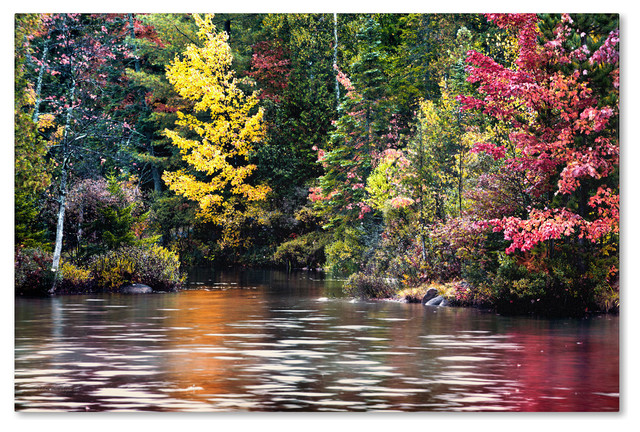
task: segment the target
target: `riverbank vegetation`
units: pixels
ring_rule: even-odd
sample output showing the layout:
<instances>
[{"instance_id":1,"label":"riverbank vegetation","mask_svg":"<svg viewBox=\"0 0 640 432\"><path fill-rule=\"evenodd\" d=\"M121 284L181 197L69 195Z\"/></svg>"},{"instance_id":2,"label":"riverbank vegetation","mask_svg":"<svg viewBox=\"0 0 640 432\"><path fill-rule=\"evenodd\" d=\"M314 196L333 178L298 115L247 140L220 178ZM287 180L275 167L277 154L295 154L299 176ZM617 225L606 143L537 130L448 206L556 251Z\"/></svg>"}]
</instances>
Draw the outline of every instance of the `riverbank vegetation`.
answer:
<instances>
[{"instance_id":1,"label":"riverbank vegetation","mask_svg":"<svg viewBox=\"0 0 640 432\"><path fill-rule=\"evenodd\" d=\"M18 14L15 23L15 276L17 293L113 290L126 283L145 283L158 290L175 289L185 280L179 265L252 266L323 269L347 278L345 291L368 297L419 296L421 290L435 285L453 304L487 306L506 312L573 314L589 311L616 311L619 305L619 91L618 16L605 14L204 14Z\"/></svg>"}]
</instances>

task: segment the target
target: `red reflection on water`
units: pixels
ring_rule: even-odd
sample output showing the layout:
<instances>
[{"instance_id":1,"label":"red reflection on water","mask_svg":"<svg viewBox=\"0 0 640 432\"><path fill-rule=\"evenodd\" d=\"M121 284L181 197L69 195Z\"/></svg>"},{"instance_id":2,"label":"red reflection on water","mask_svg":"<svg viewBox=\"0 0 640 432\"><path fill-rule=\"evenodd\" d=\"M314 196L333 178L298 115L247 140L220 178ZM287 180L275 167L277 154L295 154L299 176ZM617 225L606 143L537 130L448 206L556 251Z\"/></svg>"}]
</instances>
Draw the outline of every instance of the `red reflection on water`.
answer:
<instances>
[{"instance_id":1,"label":"red reflection on water","mask_svg":"<svg viewBox=\"0 0 640 432\"><path fill-rule=\"evenodd\" d=\"M619 411L619 342L617 337L610 337L611 333L594 333L585 327L585 331L570 336L562 335L561 329L551 327L543 330L538 329L535 334L518 330L509 333L512 340L521 345L522 349L510 352L511 367L505 371L506 377L520 384L519 393L521 411L534 412L552 411L572 412L595 411Z\"/></svg>"}]
</instances>

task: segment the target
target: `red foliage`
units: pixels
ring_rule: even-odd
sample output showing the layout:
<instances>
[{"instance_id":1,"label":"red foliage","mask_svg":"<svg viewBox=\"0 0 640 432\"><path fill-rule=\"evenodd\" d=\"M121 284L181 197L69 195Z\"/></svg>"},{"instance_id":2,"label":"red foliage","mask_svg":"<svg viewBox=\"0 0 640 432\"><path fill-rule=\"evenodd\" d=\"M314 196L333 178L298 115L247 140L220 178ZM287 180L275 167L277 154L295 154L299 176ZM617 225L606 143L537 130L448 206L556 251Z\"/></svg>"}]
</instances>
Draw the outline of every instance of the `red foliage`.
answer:
<instances>
[{"instance_id":1,"label":"red foliage","mask_svg":"<svg viewBox=\"0 0 640 432\"><path fill-rule=\"evenodd\" d=\"M291 63L281 45L276 41L263 41L253 45L253 53L251 64L251 71L247 74L256 79L262 91L258 97L262 99L269 99L279 103L282 99L281 93L288 87L288 79L291 72L290 65Z\"/></svg>"},{"instance_id":2,"label":"red foliage","mask_svg":"<svg viewBox=\"0 0 640 432\"><path fill-rule=\"evenodd\" d=\"M506 252L529 250L546 239L556 239L576 233L580 236L594 241L610 233L618 233L618 193L602 185L587 203L594 209L589 216L584 210L574 211L566 207L546 208L550 204L542 198L548 191L568 197L574 196L585 181L606 180L617 168L619 161L619 145L611 120L618 115L618 107L603 105L595 96L586 72L578 68L569 74L561 72L558 65L568 65L574 60L585 61L588 57L590 64L618 63L618 31L612 32L601 47L589 57L589 51L583 46L571 51L567 50L564 43L571 30L572 19L565 14L555 33L555 39L542 45L538 42L537 17L532 14L488 14L488 18L500 27L518 31L519 55L513 70L476 51L469 51L467 59L469 76L467 81L478 84L478 92L484 97L459 96L464 109L478 110L502 122L512 130L508 138L516 150L508 156L504 148L493 143L477 143L473 151L490 153L496 160L504 160L504 170L521 173L527 181L526 193L537 199L538 208L529 208L527 218L505 216L490 221L496 231L503 231L506 239L513 241ZM615 88L618 74L616 68L613 74Z\"/></svg>"},{"instance_id":3,"label":"red foliage","mask_svg":"<svg viewBox=\"0 0 640 432\"><path fill-rule=\"evenodd\" d=\"M156 44L160 48L166 48L164 43L158 34L153 25L143 25L140 21L136 20L134 23L134 31L137 38L145 39L150 41Z\"/></svg>"}]
</instances>

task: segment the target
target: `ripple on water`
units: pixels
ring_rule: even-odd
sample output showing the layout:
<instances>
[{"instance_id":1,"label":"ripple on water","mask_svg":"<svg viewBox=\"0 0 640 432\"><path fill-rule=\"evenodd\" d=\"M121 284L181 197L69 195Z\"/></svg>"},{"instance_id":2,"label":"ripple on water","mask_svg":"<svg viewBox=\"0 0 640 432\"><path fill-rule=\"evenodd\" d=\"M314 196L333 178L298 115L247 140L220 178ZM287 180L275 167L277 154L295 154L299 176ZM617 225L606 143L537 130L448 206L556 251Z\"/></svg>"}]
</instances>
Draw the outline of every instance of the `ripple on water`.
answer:
<instances>
[{"instance_id":1,"label":"ripple on water","mask_svg":"<svg viewBox=\"0 0 640 432\"><path fill-rule=\"evenodd\" d=\"M224 337L235 338L233 337L242 338L268 338L269 336L268 334L252 333L207 333L203 335L205 336Z\"/></svg>"},{"instance_id":2,"label":"ripple on water","mask_svg":"<svg viewBox=\"0 0 640 432\"><path fill-rule=\"evenodd\" d=\"M465 356L459 355L461 356L445 356L437 357L437 360L445 361L458 362L479 362L491 360L493 359L489 357L475 356Z\"/></svg>"},{"instance_id":3,"label":"ripple on water","mask_svg":"<svg viewBox=\"0 0 640 432\"><path fill-rule=\"evenodd\" d=\"M364 325L341 325L339 326L338 326L333 327L337 329L352 330L358 330L377 329L381 329L383 328L378 326Z\"/></svg>"},{"instance_id":4,"label":"ripple on water","mask_svg":"<svg viewBox=\"0 0 640 432\"><path fill-rule=\"evenodd\" d=\"M590 388L575 397L573 383L562 381L563 392L527 388L531 380L515 382L525 370L510 368L522 359L520 351L533 345L536 353L544 348L546 357L557 334L546 331L540 340L540 323L496 322L504 318L489 316L479 321L475 312L467 319L464 309L455 314L455 322L445 317L417 313L413 305L359 302L354 305L343 299L319 298L318 290L303 304L286 289L281 299L270 286L245 314L237 309L237 292L217 293L195 299L188 291L169 297L151 297L129 303L124 297L111 306L112 298L76 297L60 301L62 308L47 306L36 314L27 308L20 314L37 319L16 320L16 405L20 411L104 410L115 411L245 411L249 410L374 411L484 411L521 409L534 398L549 406L559 400L542 398L591 398L603 406L612 407L619 396L616 385L600 387L590 377L584 378L579 357L564 355L567 375L579 375ZM581 326L579 338L571 332L571 349L584 340L583 351L588 342ZM215 303L226 296L234 307L225 308L225 303ZM595 339L589 343L589 349L601 341ZM467 328L492 328L488 330L463 330Z\"/></svg>"},{"instance_id":5,"label":"ripple on water","mask_svg":"<svg viewBox=\"0 0 640 432\"><path fill-rule=\"evenodd\" d=\"M161 373L160 371L131 370L101 370L99 371L95 371L94 373L99 376L104 377L127 376L127 375L132 376L136 376L153 375Z\"/></svg>"},{"instance_id":6,"label":"ripple on water","mask_svg":"<svg viewBox=\"0 0 640 432\"><path fill-rule=\"evenodd\" d=\"M288 365L279 363L281 364L267 364L257 365L245 368L244 370L249 371L255 371L278 372L305 371L316 370L313 368L304 366L296 365Z\"/></svg>"},{"instance_id":7,"label":"ripple on water","mask_svg":"<svg viewBox=\"0 0 640 432\"><path fill-rule=\"evenodd\" d=\"M311 339L284 339L284 340L277 341L281 344L288 345L328 345L340 343L343 343L343 341L333 340Z\"/></svg>"}]
</instances>

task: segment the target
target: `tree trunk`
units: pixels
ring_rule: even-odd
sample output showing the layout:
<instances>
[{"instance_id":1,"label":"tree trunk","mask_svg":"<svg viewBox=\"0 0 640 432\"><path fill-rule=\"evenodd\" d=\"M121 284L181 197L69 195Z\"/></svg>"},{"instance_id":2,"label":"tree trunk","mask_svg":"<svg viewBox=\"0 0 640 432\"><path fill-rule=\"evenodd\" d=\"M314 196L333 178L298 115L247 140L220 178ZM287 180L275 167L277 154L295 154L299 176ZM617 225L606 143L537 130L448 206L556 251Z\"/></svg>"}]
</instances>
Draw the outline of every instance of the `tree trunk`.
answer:
<instances>
[{"instance_id":1,"label":"tree trunk","mask_svg":"<svg viewBox=\"0 0 640 432\"><path fill-rule=\"evenodd\" d=\"M128 14L129 27L130 35L134 40L135 38L135 29L133 20L134 18L132 13ZM135 67L135 71L138 72L140 71L140 64L139 59L136 55L135 57L134 66Z\"/></svg>"},{"instance_id":2,"label":"tree trunk","mask_svg":"<svg viewBox=\"0 0 640 432\"><path fill-rule=\"evenodd\" d=\"M51 269L54 275L52 286L49 291L50 294L55 294L57 288L57 284L61 279L60 265L64 231L64 221L66 209L67 180L68 172L66 166L67 162L66 157L63 162L60 183L60 187L59 208L57 221L55 247L53 257Z\"/></svg>"},{"instance_id":3,"label":"tree trunk","mask_svg":"<svg viewBox=\"0 0 640 432\"><path fill-rule=\"evenodd\" d=\"M157 165L151 162L151 169L152 177L154 185L154 191L159 194L162 190L162 184L160 171ZM148 141L149 154L154 157L154 150L153 145L150 138Z\"/></svg>"},{"instance_id":4,"label":"tree trunk","mask_svg":"<svg viewBox=\"0 0 640 432\"><path fill-rule=\"evenodd\" d=\"M59 207L57 220L56 237L52 266L52 272L56 273L58 272L61 255L64 231L64 220L66 209L67 180L68 174L64 162L61 174L60 187ZM53 292L56 284L55 283L54 284ZM56 277L57 280L57 273Z\"/></svg>"},{"instance_id":5,"label":"tree trunk","mask_svg":"<svg viewBox=\"0 0 640 432\"><path fill-rule=\"evenodd\" d=\"M49 47L49 39L45 39L42 57L42 64L39 69L36 87L35 92L35 105L33 115L33 121L37 123L39 115L39 109L41 102L41 93L43 77L45 67L44 67L48 53Z\"/></svg>"},{"instance_id":6,"label":"tree trunk","mask_svg":"<svg viewBox=\"0 0 640 432\"><path fill-rule=\"evenodd\" d=\"M337 19L337 13L334 13L334 55L333 60L334 66L338 66L337 65L338 38ZM335 88L337 104L339 104L340 100L340 92L338 79L336 70Z\"/></svg>"},{"instance_id":7,"label":"tree trunk","mask_svg":"<svg viewBox=\"0 0 640 432\"><path fill-rule=\"evenodd\" d=\"M72 83L70 91L69 106L67 109L64 132L62 140L62 160L59 197L59 207L56 231L56 238L51 271L54 273L54 281L49 292L52 294L56 292L57 283L60 278L59 271L64 232L64 221L67 202L66 203L68 171L67 166L70 157L70 153L68 143L69 130L73 111L73 106L75 98L76 84L75 78L72 78Z\"/></svg>"}]
</instances>

